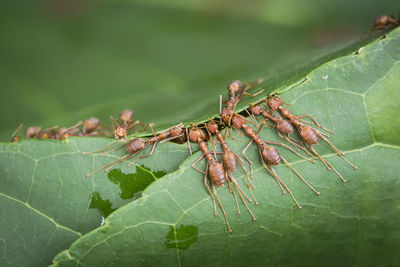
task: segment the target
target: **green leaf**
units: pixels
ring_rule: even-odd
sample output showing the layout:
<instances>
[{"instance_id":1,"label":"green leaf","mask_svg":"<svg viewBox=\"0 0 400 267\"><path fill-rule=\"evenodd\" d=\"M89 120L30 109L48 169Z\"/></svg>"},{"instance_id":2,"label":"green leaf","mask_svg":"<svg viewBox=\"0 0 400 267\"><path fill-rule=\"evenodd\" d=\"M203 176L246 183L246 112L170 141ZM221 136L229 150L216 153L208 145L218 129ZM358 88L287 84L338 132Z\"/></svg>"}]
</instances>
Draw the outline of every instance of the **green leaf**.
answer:
<instances>
[{"instance_id":1,"label":"green leaf","mask_svg":"<svg viewBox=\"0 0 400 267\"><path fill-rule=\"evenodd\" d=\"M127 266L136 264L145 265L188 265L197 263L203 265L250 265L364 266L368 265L390 266L399 261L400 235L400 184L398 179L400 154L398 133L400 122L399 110L400 94L400 31L398 28L382 39L365 46L362 50L331 61L310 72L302 83L286 91L282 96L293 105L289 109L296 114L313 114L321 124L335 131L329 140L346 153L346 157L360 168L356 172L322 142L314 147L347 179L348 183L343 184L332 171L327 171L320 161L314 165L280 149L289 162L321 192L320 197L314 194L284 165L275 168L279 175L288 185L304 209L298 210L288 195L282 196L278 186L259 163L257 151L253 146L247 154L254 163L255 196L259 202L258 206L250 205L258 220L254 223L241 204L242 215L237 215L233 198L226 186L218 190L234 232L228 234L220 209L218 217L213 216L211 200L204 186L202 175L194 171L191 166L200 154L199 152L184 162L179 169L154 183L145 190L142 197L117 210L105 220L105 225L85 235L73 243L69 249L60 253L54 260L55 266L86 265L110 265ZM272 129L265 129L260 133L263 139L278 140ZM233 150L239 153L246 144L230 139L229 144ZM243 174L239 172L234 174L244 189Z\"/></svg>"},{"instance_id":2,"label":"green leaf","mask_svg":"<svg viewBox=\"0 0 400 267\"><path fill-rule=\"evenodd\" d=\"M124 155L124 150L105 156L92 155L82 156L81 151L92 151L113 142L112 140L96 138L70 138L66 141L38 140L25 140L19 143L7 144L0 144L0 230L0 265L35 265L42 266L50 263L52 258L60 251L68 247L72 242L86 233L100 226L105 217L118 208L140 197L143 190L156 180L164 175L177 169L179 164L188 156L187 147L177 145L173 143L163 143L158 146L152 157L141 160L136 169L122 164L120 169L114 169L107 174L101 172L86 180L85 176L88 172Z\"/></svg>"}]
</instances>

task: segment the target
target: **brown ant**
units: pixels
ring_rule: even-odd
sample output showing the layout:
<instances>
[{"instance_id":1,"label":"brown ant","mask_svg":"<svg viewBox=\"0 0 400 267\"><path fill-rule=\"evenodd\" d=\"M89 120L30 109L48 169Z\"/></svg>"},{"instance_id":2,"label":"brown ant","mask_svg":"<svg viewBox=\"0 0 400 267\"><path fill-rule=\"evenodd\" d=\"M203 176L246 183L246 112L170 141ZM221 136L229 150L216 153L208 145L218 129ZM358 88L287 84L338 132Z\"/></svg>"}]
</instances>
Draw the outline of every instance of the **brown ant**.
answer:
<instances>
[{"instance_id":1,"label":"brown ant","mask_svg":"<svg viewBox=\"0 0 400 267\"><path fill-rule=\"evenodd\" d=\"M297 129L300 135L304 142L311 151L315 155L321 160L328 170L333 169L343 182L347 182L341 175L329 162L316 152L312 145L318 144L318 137L324 141L344 160L356 170L359 169L344 157L344 153L331 144L326 137L330 137L329 136L316 129L306 125L301 122L300 118L305 117L309 117L313 120L317 127L328 131L333 132L322 127L311 115L307 115L295 116L287 109L282 106L282 100L277 95L268 99L268 103L269 107L276 111L279 109L283 116L289 120Z\"/></svg>"},{"instance_id":2,"label":"brown ant","mask_svg":"<svg viewBox=\"0 0 400 267\"><path fill-rule=\"evenodd\" d=\"M154 136L144 141L142 138L136 138L132 140L127 140L123 141L123 144L107 152L100 154L100 156L110 153L118 149L127 144L126 150L128 154L111 162L96 170L86 175L86 178L94 174L103 169L107 171L116 166L122 163L132 157L152 144L153 145L150 153L146 155L138 157L133 161L128 164L128 166L132 165L135 162L142 158L148 157L152 155L159 141L167 141L175 139L181 137L184 133L183 129L181 124L177 126L170 128L168 132L161 133L158 135L156 135L151 124L149 124ZM98 152L103 151L115 144L115 142L102 149L90 152L82 152L82 155L85 155Z\"/></svg>"},{"instance_id":3,"label":"brown ant","mask_svg":"<svg viewBox=\"0 0 400 267\"><path fill-rule=\"evenodd\" d=\"M224 121L228 121L231 117L233 126L237 129L243 129L247 135L252 139L242 152L243 155L250 164L250 170L252 178L253 174L252 168L253 162L246 156L245 152L249 147L253 141L258 145L259 151L262 163L264 167L274 178L278 183L283 193L285 193L283 186L291 196L298 208L302 208L301 207L290 190L283 181L279 177L274 170L271 165L279 165L282 160L308 187L318 195L321 194L311 186L291 165L287 160L282 157L274 147L267 145L268 144L272 144L284 146L300 157L309 160L311 160L302 156L287 146L281 143L262 140L257 134L260 132L264 124L261 125L257 132L256 132L249 126L245 124L246 120L243 116L235 113L231 114L229 110L225 109L221 115L221 116ZM220 99L220 105L222 105L222 101ZM268 168L267 164L271 166Z\"/></svg>"},{"instance_id":4,"label":"brown ant","mask_svg":"<svg viewBox=\"0 0 400 267\"><path fill-rule=\"evenodd\" d=\"M114 119L111 115L110 119L114 127L114 135L115 139L119 139L120 137L126 139L129 130L138 124L139 124L143 127L142 131L146 130L147 126L148 128L148 123L146 126L145 124L138 120L132 123L133 119L133 112L132 110L126 109L121 112L119 116L122 122L122 124L120 124L118 119Z\"/></svg>"},{"instance_id":5,"label":"brown ant","mask_svg":"<svg viewBox=\"0 0 400 267\"><path fill-rule=\"evenodd\" d=\"M23 124L22 122L14 132L13 131L12 137L10 141L11 142L18 142L20 139L19 135L20 135L21 130L23 126Z\"/></svg>"},{"instance_id":6,"label":"brown ant","mask_svg":"<svg viewBox=\"0 0 400 267\"><path fill-rule=\"evenodd\" d=\"M225 170L223 165L216 160L208 149L207 144L204 140L206 136L204 132L197 127L191 127L188 135L189 141L194 143L198 143L199 147L202 152L201 157L195 161L191 166L197 171L204 174L204 183L213 201L214 215L217 216L216 206L215 201L215 197L223 213L227 227L228 231L232 233L225 211L215 188L215 185L222 187L227 179L228 183L232 182L235 186L244 204L252 217L254 221L257 220L254 216L244 200L243 195L245 195L250 203L251 201L245 194L237 182L234 178L229 172ZM195 166L204 156L207 161L206 171L204 172L195 167ZM209 183L208 176L211 180L213 192L211 192L211 188ZM238 205L237 204L238 213L240 213ZM235 198L236 200L236 196L234 193Z\"/></svg>"}]
</instances>

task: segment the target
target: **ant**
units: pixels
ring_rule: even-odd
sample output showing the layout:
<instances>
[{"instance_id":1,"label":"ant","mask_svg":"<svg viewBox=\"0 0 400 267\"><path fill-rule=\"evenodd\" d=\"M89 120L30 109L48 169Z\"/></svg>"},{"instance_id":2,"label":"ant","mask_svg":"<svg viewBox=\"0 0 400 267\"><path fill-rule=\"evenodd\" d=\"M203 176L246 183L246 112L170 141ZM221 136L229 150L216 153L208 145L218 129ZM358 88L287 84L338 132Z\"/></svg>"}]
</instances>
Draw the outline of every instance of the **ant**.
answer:
<instances>
[{"instance_id":1,"label":"ant","mask_svg":"<svg viewBox=\"0 0 400 267\"><path fill-rule=\"evenodd\" d=\"M248 207L242 195L244 193L234 178L226 171L221 163L219 163L208 149L207 144L204 140L206 137L205 133L197 127L191 127L188 135L189 141L194 143L198 143L199 147L202 152L202 156L193 163L192 167L197 171L204 174L204 183L213 201L214 215L217 216L216 206L215 201L215 197L223 213L228 231L228 232L232 232L225 211L215 188L215 186L224 187L226 177L228 182L232 182L235 186L241 197L244 204L255 222L256 219ZM204 156L207 161L206 171L204 172L195 167L195 166ZM212 191L209 183L208 176L211 180Z\"/></svg>"},{"instance_id":2,"label":"ant","mask_svg":"<svg viewBox=\"0 0 400 267\"><path fill-rule=\"evenodd\" d=\"M139 124L143 127L142 131L143 131L147 130L148 124L146 125L140 121L138 120L132 123L133 119L133 111L128 109L126 109L121 112L119 116L122 122L122 124L120 124L118 119L115 119L111 116L110 118L114 128L114 135L115 139L119 139L120 137L126 139L129 130L138 124Z\"/></svg>"},{"instance_id":3,"label":"ant","mask_svg":"<svg viewBox=\"0 0 400 267\"><path fill-rule=\"evenodd\" d=\"M295 116L287 109L282 106L282 102L281 98L277 96L272 96L274 97L269 98L267 104L268 102L269 107L276 111L279 109L283 116L289 120L297 129L303 141L311 151L315 155L321 160L328 170L333 169L335 173L339 176L342 182L347 182L336 169L326 160L320 155L316 151L312 146L318 143L318 137L324 141L344 160L356 170L359 169L344 157L344 153L331 144L326 137L330 137L329 136L316 129L306 125L301 122L300 118L305 117L309 117L313 120L317 127L328 131L333 132L322 127L311 115L307 115Z\"/></svg>"},{"instance_id":4,"label":"ant","mask_svg":"<svg viewBox=\"0 0 400 267\"><path fill-rule=\"evenodd\" d=\"M23 126L23 122L22 124L21 122L17 129L13 132L12 137L10 141L11 142L18 142L20 139L19 135L20 135L21 130Z\"/></svg>"},{"instance_id":5,"label":"ant","mask_svg":"<svg viewBox=\"0 0 400 267\"><path fill-rule=\"evenodd\" d=\"M249 162L251 175L253 177L252 165L255 164L246 156L245 151L249 148L253 141L258 145L259 151L262 163L264 167L274 178L278 183L284 195L286 193L283 188L283 186L291 196L296 205L300 209L301 207L290 190L283 181L279 177L274 170L271 165L279 165L282 160L308 187L318 195L321 194L311 186L291 165L287 160L280 155L276 148L275 148L266 144L272 144L284 146L300 157L309 160L311 160L302 156L287 146L281 143L262 140L258 135L262 128L264 124L261 125L257 132L256 132L249 126L245 124L246 120L243 116L232 112L226 109L225 108L221 115L222 118L225 122L232 118L232 122L233 126L237 129L243 129L244 131L251 139L250 143L243 149L242 153L246 160ZM220 105L222 105L222 98L220 95ZM267 165L267 164L270 165L270 170Z\"/></svg>"},{"instance_id":6,"label":"ant","mask_svg":"<svg viewBox=\"0 0 400 267\"><path fill-rule=\"evenodd\" d=\"M99 154L101 156L110 153L118 149L127 144L126 150L128 154L117 159L90 173L86 175L86 178L94 174L103 169L107 171L116 166L122 163L132 157L152 144L153 145L150 153L146 155L138 157L133 161L128 164L128 166L132 165L135 162L142 158L148 157L152 155L159 141L167 141L175 139L181 137L184 133L182 128L182 124L170 128L168 132L161 133L158 135L156 135L153 128L151 124L149 124L154 136L144 141L142 138L136 138L132 140L127 140L123 141L123 144L107 152ZM102 149L90 152L82 152L82 155L86 155L98 152L103 151L115 144L115 142Z\"/></svg>"}]
</instances>

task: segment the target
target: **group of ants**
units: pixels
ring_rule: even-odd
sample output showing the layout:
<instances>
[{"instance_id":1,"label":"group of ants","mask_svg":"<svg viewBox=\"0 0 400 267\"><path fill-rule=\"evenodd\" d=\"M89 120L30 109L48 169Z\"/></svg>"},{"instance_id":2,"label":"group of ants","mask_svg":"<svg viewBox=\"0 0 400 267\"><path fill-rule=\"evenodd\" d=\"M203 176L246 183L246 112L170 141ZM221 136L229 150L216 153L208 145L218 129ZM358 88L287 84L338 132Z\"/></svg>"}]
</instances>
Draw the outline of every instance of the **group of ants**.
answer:
<instances>
[{"instance_id":1,"label":"group of ants","mask_svg":"<svg viewBox=\"0 0 400 267\"><path fill-rule=\"evenodd\" d=\"M316 195L320 194L278 151L273 145L284 147L302 159L315 163L316 158L320 160L328 170L333 170L342 182L347 182L336 169L314 149L313 145L317 144L320 138L327 143L341 158L356 170L359 169L348 160L343 152L338 149L328 140L329 134L334 132L321 126L312 115L295 115L282 105L287 104L277 94L272 94L260 103L255 105L250 105L246 111L248 118L235 112L235 108L245 95L253 97L264 91L262 90L252 95L246 91L259 83L242 83L236 80L228 84L229 100L225 101L225 107L221 95L219 100L220 108L220 120L211 119L202 125L191 125L187 127L182 123L171 128L167 131L156 134L152 124L145 124L138 120L133 122L133 111L128 109L121 112L118 119L110 118L113 125L112 131L115 139L120 139L101 149L94 151L81 153L85 155L101 152L100 156L108 154L125 146L127 154L86 175L86 179L101 170L108 171L114 167L134 157L148 147L153 146L147 155L138 156L127 165L129 166L141 159L151 156L154 152L158 143L169 141L180 143L187 142L190 155L192 155L191 143L197 143L202 154L192 165L193 169L203 174L205 187L212 198L214 215L217 215L216 201L223 214L228 232L232 231L225 211L215 186L222 187L227 183L230 191L234 197L238 213L240 215L237 193L254 221L257 220L245 201L258 203L252 191L255 187L251 180L253 176L253 162L245 155L247 150L253 142L257 145L262 165L269 174L275 179L283 194L289 194L298 208L302 208L291 191L282 179L273 168L282 162L302 180ZM98 118L90 118L69 128L60 128L56 126L42 130L40 127L33 126L26 129L25 136L29 138L52 139L63 140L70 136L106 136L110 134L106 127L101 126ZM232 139L239 140L232 136L232 129L241 130L251 139L242 151L243 156L249 164L250 170L250 180L247 173L244 161L241 157L231 150L226 142L227 132ZM393 16L383 15L377 17L370 31L394 28L400 26L400 19ZM261 139L259 133L265 124L275 129L280 137L288 143L275 142ZM142 132L149 127L154 135L148 139L137 138L127 139L128 131L138 125L142 126ZM233 175L239 164L242 168L251 198L245 193ZM17 142L23 125L21 124L12 136L11 142ZM195 166L204 158L206 159L206 170L201 170ZM296 129L301 140L297 140L291 136ZM215 147L218 142L223 152L216 152ZM208 149L208 140L212 144L213 150ZM259 128L255 131L249 124L254 125ZM219 162L217 154L222 154ZM300 155L301 150L306 156ZM308 117L311 121L303 120Z\"/></svg>"},{"instance_id":2,"label":"group of ants","mask_svg":"<svg viewBox=\"0 0 400 267\"><path fill-rule=\"evenodd\" d=\"M338 155L356 170L356 166L346 159L343 152L338 149L328 140L329 135L324 132L334 133L332 131L322 127L312 115L294 115L284 105L284 101L276 94L271 95L258 104L249 106L243 114L248 113L248 118L235 112L235 108L245 95L253 97L263 92L262 90L254 94L247 93L249 88L254 88L257 83L242 83L236 80L228 84L229 99L224 102L221 95L219 100L220 110L219 120L211 119L203 124L186 127L182 123L172 127L167 131L156 134L152 125L133 120L133 111L125 110L120 113L119 119L110 118L113 123L113 134L116 141L101 149L89 152L83 152L82 155L97 153L102 156L117 150L125 146L127 154L86 175L87 178L102 170L108 171L118 165L134 157L140 152L151 146L150 152L145 155L138 156L127 165L129 166L141 159L151 156L159 143L170 141L181 143L187 142L190 155L192 154L191 143L197 143L202 154L192 165L193 169L203 174L205 186L213 202L214 215L217 215L216 201L223 214L228 231L232 232L227 216L217 192L216 186L221 187L227 183L230 191L234 197L238 213L240 214L237 193L250 214L253 220L257 220L245 201L258 203L252 191L256 189L251 180L253 176L253 163L246 155L247 150L253 142L257 145L262 165L275 180L279 186L283 194L289 194L299 209L302 208L289 188L273 168L282 162L296 174L316 195L320 194L278 151L273 145L284 147L302 159L315 163L316 158L320 160L328 170L332 170L338 175L342 182L347 182L331 163L322 157L313 147L321 139L327 143ZM57 131L55 127L43 130L38 127L28 127L25 134L28 138L54 139L62 140L70 136L100 136L104 135L98 119L92 118L68 128L62 128ZM250 168L250 179L247 173L244 160L231 149L226 142L227 134L233 139L239 140L232 135L232 129L239 131L242 130L251 140L242 151L242 155L248 163ZM280 142L275 142L262 139L259 134L264 125L275 128L278 134L287 144ZM149 126L154 136L147 139L140 138L127 139L128 131L137 125L141 125L143 131ZM233 175L239 165L241 166L251 198L245 193ZM205 157L207 163L205 170L201 170L195 166ZM298 131L301 140L293 139L294 128ZM223 152L216 152L215 147L218 142ZM12 141L18 141L18 134L14 133ZM209 150L207 141L212 144L213 150ZM217 154L221 154L221 161L218 161ZM257 130L253 129L250 124L257 126ZM308 117L311 121L303 120ZM305 156L299 154L304 152Z\"/></svg>"}]
</instances>

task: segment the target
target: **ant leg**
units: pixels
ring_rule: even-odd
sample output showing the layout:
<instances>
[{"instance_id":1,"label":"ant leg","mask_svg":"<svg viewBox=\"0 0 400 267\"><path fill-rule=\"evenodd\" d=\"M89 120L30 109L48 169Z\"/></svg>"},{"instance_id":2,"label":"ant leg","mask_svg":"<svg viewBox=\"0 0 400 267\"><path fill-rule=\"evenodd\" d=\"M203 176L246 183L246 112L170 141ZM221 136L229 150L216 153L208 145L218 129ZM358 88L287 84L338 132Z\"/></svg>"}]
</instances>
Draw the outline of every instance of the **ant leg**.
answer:
<instances>
[{"instance_id":1,"label":"ant leg","mask_svg":"<svg viewBox=\"0 0 400 267\"><path fill-rule=\"evenodd\" d=\"M109 170L118 165L133 157L134 156L147 147L147 146L142 149L132 154L127 154L130 155L126 158L124 158L118 162L114 164L106 169L105 168L105 172L109 171Z\"/></svg>"},{"instance_id":2,"label":"ant leg","mask_svg":"<svg viewBox=\"0 0 400 267\"><path fill-rule=\"evenodd\" d=\"M180 134L182 135L175 136L168 138L165 139L159 142L161 143L173 140L181 137L185 135L184 134Z\"/></svg>"},{"instance_id":3,"label":"ant leg","mask_svg":"<svg viewBox=\"0 0 400 267\"><path fill-rule=\"evenodd\" d=\"M286 159L281 156L281 158L285 164L287 164L288 167L303 181L312 191L316 193L316 195L320 195L320 192L318 191L303 178L297 171Z\"/></svg>"},{"instance_id":4,"label":"ant leg","mask_svg":"<svg viewBox=\"0 0 400 267\"><path fill-rule=\"evenodd\" d=\"M192 151L189 138L188 132L188 128L185 128L186 133L187 141L188 146L190 155L194 154L192 152Z\"/></svg>"},{"instance_id":5,"label":"ant leg","mask_svg":"<svg viewBox=\"0 0 400 267\"><path fill-rule=\"evenodd\" d=\"M249 186L250 184L255 191L255 186L253 184L249 179L247 173L244 163L244 162L236 153L232 151L232 152L237 159L243 170L243 172L246 178L247 184L250 190L250 188Z\"/></svg>"},{"instance_id":6,"label":"ant leg","mask_svg":"<svg viewBox=\"0 0 400 267\"><path fill-rule=\"evenodd\" d=\"M263 122L257 131L256 130L256 135L258 135L262 128L263 128L264 124Z\"/></svg>"},{"instance_id":7,"label":"ant leg","mask_svg":"<svg viewBox=\"0 0 400 267\"><path fill-rule=\"evenodd\" d=\"M307 117L311 118L317 127L322 129L328 132L333 133L333 131L324 127L321 126L312 115L308 114L305 115L295 116L296 119Z\"/></svg>"},{"instance_id":8,"label":"ant leg","mask_svg":"<svg viewBox=\"0 0 400 267\"><path fill-rule=\"evenodd\" d=\"M120 142L122 141L116 141L112 143L101 149L89 152L83 152L80 154L85 155L86 155L99 152L103 151L109 148L110 147L111 147Z\"/></svg>"},{"instance_id":9,"label":"ant leg","mask_svg":"<svg viewBox=\"0 0 400 267\"><path fill-rule=\"evenodd\" d=\"M279 180L285 188L286 190L289 194L295 203L299 210L300 209L302 208L290 190L282 180L277 175L275 171L272 167L270 167L272 172L273 172L277 179L279 179Z\"/></svg>"},{"instance_id":10,"label":"ant leg","mask_svg":"<svg viewBox=\"0 0 400 267\"><path fill-rule=\"evenodd\" d=\"M333 170L339 177L342 181L343 183L347 182L337 170L327 161L321 156L309 145L310 150L322 161L327 168L329 170L333 169Z\"/></svg>"},{"instance_id":11,"label":"ant leg","mask_svg":"<svg viewBox=\"0 0 400 267\"><path fill-rule=\"evenodd\" d=\"M322 156L318 154L314 148L310 145L308 145L308 146L312 153L318 157L326 167L329 170L331 170L331 166L330 163L325 160Z\"/></svg>"},{"instance_id":12,"label":"ant leg","mask_svg":"<svg viewBox=\"0 0 400 267\"><path fill-rule=\"evenodd\" d=\"M341 179L343 183L347 182L347 180L345 180L342 176L329 162L324 159L310 146L309 145L310 150L320 158L320 160L324 163L328 170L334 169L333 170L339 177Z\"/></svg>"},{"instance_id":13,"label":"ant leg","mask_svg":"<svg viewBox=\"0 0 400 267\"><path fill-rule=\"evenodd\" d=\"M253 113L250 113L247 109L245 110L247 114L248 114L251 119L253 124L257 127L259 127L256 119Z\"/></svg>"},{"instance_id":14,"label":"ant leg","mask_svg":"<svg viewBox=\"0 0 400 267\"><path fill-rule=\"evenodd\" d=\"M114 164L114 163L119 161L122 160L126 159L135 154L128 154L111 162L96 170L90 173L85 175L86 179L87 178L103 169L104 169L109 166Z\"/></svg>"},{"instance_id":15,"label":"ant leg","mask_svg":"<svg viewBox=\"0 0 400 267\"><path fill-rule=\"evenodd\" d=\"M153 127L152 123L150 123L148 124L152 132L155 137L157 136L153 128Z\"/></svg>"},{"instance_id":16,"label":"ant leg","mask_svg":"<svg viewBox=\"0 0 400 267\"><path fill-rule=\"evenodd\" d=\"M241 214L237 198L236 194L232 187L229 177L228 173L226 171L225 173L225 177L229 179L227 179L229 190L234 196L235 201L237 209L237 213L240 214Z\"/></svg>"},{"instance_id":17,"label":"ant leg","mask_svg":"<svg viewBox=\"0 0 400 267\"><path fill-rule=\"evenodd\" d=\"M264 160L262 156L261 149L259 149L260 156L263 167L269 172L271 176L275 179L279 186L282 192L282 194L286 194L286 192L282 186L282 185L279 178L276 177L278 176L275 176L273 172L269 169Z\"/></svg>"},{"instance_id":18,"label":"ant leg","mask_svg":"<svg viewBox=\"0 0 400 267\"><path fill-rule=\"evenodd\" d=\"M211 191L210 184L209 186L209 181L207 176L208 170L208 165L207 163L206 170L204 173L203 171L204 175L204 183L210 195L213 202L213 205L214 215L217 216L216 205L214 196Z\"/></svg>"},{"instance_id":19,"label":"ant leg","mask_svg":"<svg viewBox=\"0 0 400 267\"><path fill-rule=\"evenodd\" d=\"M212 182L213 191L217 200L218 203L223 213L225 220L227 226L228 232L232 232L231 228L230 228L228 220L224 209L217 193L216 188L215 190L215 186Z\"/></svg>"},{"instance_id":20,"label":"ant leg","mask_svg":"<svg viewBox=\"0 0 400 267\"><path fill-rule=\"evenodd\" d=\"M275 128L275 126L271 124L270 124L266 121L269 119L266 119L262 121L262 123L270 127L271 128Z\"/></svg>"},{"instance_id":21,"label":"ant leg","mask_svg":"<svg viewBox=\"0 0 400 267\"><path fill-rule=\"evenodd\" d=\"M258 205L258 202L255 197L250 187L250 184L254 191L255 190L255 186L254 185L250 180L248 177L246 169L243 161L236 153L232 151L233 152L235 156L239 161L238 161L242 168L245 175L247 186L254 201L255 205Z\"/></svg>"},{"instance_id":22,"label":"ant leg","mask_svg":"<svg viewBox=\"0 0 400 267\"><path fill-rule=\"evenodd\" d=\"M232 128L227 127L226 129L227 129L229 136L231 139L241 142L243 142L243 140L238 139L232 136Z\"/></svg>"},{"instance_id":23,"label":"ant leg","mask_svg":"<svg viewBox=\"0 0 400 267\"><path fill-rule=\"evenodd\" d=\"M158 141L156 141L153 145L152 149L150 153L146 155L137 157L136 159L128 164L128 167L132 165L134 163L140 159L145 158L150 156L154 153L156 146L158 143Z\"/></svg>"},{"instance_id":24,"label":"ant leg","mask_svg":"<svg viewBox=\"0 0 400 267\"><path fill-rule=\"evenodd\" d=\"M127 130L128 130L139 124L140 125L142 126L142 130L138 131L141 132L143 132L149 127L150 123L145 124L139 120L136 121L127 128Z\"/></svg>"},{"instance_id":25,"label":"ant leg","mask_svg":"<svg viewBox=\"0 0 400 267\"><path fill-rule=\"evenodd\" d=\"M297 145L297 144L292 141L286 136L282 135L277 129L277 132L280 138L285 140L291 144L297 151L300 151L300 149Z\"/></svg>"},{"instance_id":26,"label":"ant leg","mask_svg":"<svg viewBox=\"0 0 400 267\"><path fill-rule=\"evenodd\" d=\"M322 139L330 146L334 149L337 154L351 166L356 170L359 168L353 164L347 159L344 157L344 153L336 148L336 147L331 144L327 139L322 136L320 136L321 138Z\"/></svg>"},{"instance_id":27,"label":"ant leg","mask_svg":"<svg viewBox=\"0 0 400 267\"><path fill-rule=\"evenodd\" d=\"M282 146L289 150L295 154L299 157L309 161L313 163L315 163L315 160L305 157L301 155L291 148L285 144L278 142L269 141L263 140L264 143L268 144L272 144Z\"/></svg>"},{"instance_id":28,"label":"ant leg","mask_svg":"<svg viewBox=\"0 0 400 267\"><path fill-rule=\"evenodd\" d=\"M261 90L256 93L252 94L251 94L245 91L244 94L249 95L247 96L253 97L257 96L257 95L262 93L263 91L264 93L264 89Z\"/></svg>"},{"instance_id":29,"label":"ant leg","mask_svg":"<svg viewBox=\"0 0 400 267\"><path fill-rule=\"evenodd\" d=\"M103 156L110 153L115 151L122 147L128 142L130 141L126 141L126 142L109 151L102 153L99 154L99 156Z\"/></svg>"},{"instance_id":30,"label":"ant leg","mask_svg":"<svg viewBox=\"0 0 400 267\"><path fill-rule=\"evenodd\" d=\"M206 155L204 154L203 154L198 158L200 159L198 159L192 164L192 168L201 173L205 174L207 172L202 171L196 167L194 166L197 165L200 160Z\"/></svg>"},{"instance_id":31,"label":"ant leg","mask_svg":"<svg viewBox=\"0 0 400 267\"><path fill-rule=\"evenodd\" d=\"M301 144L301 142L293 138L292 138L288 135L283 138L289 142L290 142L290 140L297 142L299 143L295 143L293 142L292 144L299 149L303 150L308 155L306 156L311 156L311 157L315 162L315 157L308 151L305 146Z\"/></svg>"},{"instance_id":32,"label":"ant leg","mask_svg":"<svg viewBox=\"0 0 400 267\"><path fill-rule=\"evenodd\" d=\"M252 169L253 162L245 155L245 151L248 149L251 144L252 144L253 140L251 140L243 150L242 153L245 158L248 162L250 167L251 178L254 178L253 173L253 167Z\"/></svg>"},{"instance_id":33,"label":"ant leg","mask_svg":"<svg viewBox=\"0 0 400 267\"><path fill-rule=\"evenodd\" d=\"M253 214L247 204L243 197L243 193L245 196L245 194L237 182L231 174L229 174L229 177L234 184L241 198L243 203L247 209L251 216L254 222L255 221L258 219L253 215Z\"/></svg>"}]
</instances>

